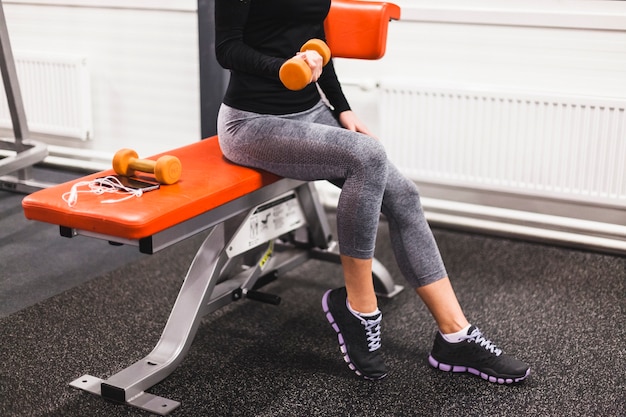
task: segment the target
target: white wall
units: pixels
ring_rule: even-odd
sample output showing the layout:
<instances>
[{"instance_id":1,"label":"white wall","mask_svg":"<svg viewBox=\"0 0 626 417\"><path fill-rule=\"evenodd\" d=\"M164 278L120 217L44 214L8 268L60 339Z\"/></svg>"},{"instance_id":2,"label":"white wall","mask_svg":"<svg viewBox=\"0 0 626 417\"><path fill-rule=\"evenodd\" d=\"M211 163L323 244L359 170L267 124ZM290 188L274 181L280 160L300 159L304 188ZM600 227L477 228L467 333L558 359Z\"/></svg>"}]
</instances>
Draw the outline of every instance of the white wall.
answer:
<instances>
[{"instance_id":1,"label":"white wall","mask_svg":"<svg viewBox=\"0 0 626 417\"><path fill-rule=\"evenodd\" d=\"M392 160L406 160L400 167L408 172L422 166L416 154L414 164L406 163L408 148L426 155L436 137L411 137L405 132L416 132L413 120L404 119L408 125L396 127L402 135L386 135L381 115L389 110L381 107L381 91L377 86L418 85L426 88L451 90L460 93L478 91L502 92L513 96L566 97L575 102L618 103L623 110L626 106L626 2L594 0L529 1L503 0L397 0L402 7L402 20L390 24L387 54L382 60L374 62L336 60L336 67L354 109L386 145ZM600 157L602 146L602 129L588 137L580 161L586 168L575 173L588 172L591 178L601 178L609 184L622 184L609 201L591 190L583 197L570 192L555 195L539 179L533 192L504 189L477 180L463 184L455 180L446 180L449 173L464 174L464 164L450 168L452 161L465 161L473 154L507 152L502 149L523 149L513 166L518 170L531 170L534 178L551 169L538 163L549 163L549 159L531 158L532 166L525 166L526 154L539 156L549 151L554 155L572 155L566 142L548 136L546 126L536 126L538 134L531 143L513 143L518 132L510 130L511 137L498 137L494 143L480 139L482 130L488 138L493 130L489 119L476 119L472 126L476 142L466 146L447 146L443 152L443 159L430 177L412 177L420 187L429 223L583 247L626 253L626 155L614 155L611 164L604 166ZM444 126L457 124L458 120L439 118L431 123ZM326 199L336 198L337 189L320 187ZM605 125L604 130L617 129L626 133L623 121L619 126ZM602 167L602 172L594 172L593 167ZM413 119L424 120L417 113Z\"/></svg>"},{"instance_id":2,"label":"white wall","mask_svg":"<svg viewBox=\"0 0 626 417\"><path fill-rule=\"evenodd\" d=\"M54 139L45 139L49 144L100 151L104 155L108 155L123 147L133 147L143 157L200 139L197 15L197 3L192 0L6 0L3 1L12 48L16 59L22 52L85 56L89 66L91 86L93 134L89 141Z\"/></svg>"},{"instance_id":3,"label":"white wall","mask_svg":"<svg viewBox=\"0 0 626 417\"><path fill-rule=\"evenodd\" d=\"M396 0L402 8L402 20L391 24L386 58L376 62L338 61L337 67L353 106L371 125L373 131L378 131L377 92L371 88L386 78L417 79L421 82L492 85L513 89L626 98L626 2L593 0ZM197 140L200 134L197 23L197 2L193 0L4 0L5 13L15 55L28 51L85 56L89 61L92 90L93 137L87 142L47 139L49 143L110 153L123 146L134 146L143 156Z\"/></svg>"},{"instance_id":4,"label":"white wall","mask_svg":"<svg viewBox=\"0 0 626 417\"><path fill-rule=\"evenodd\" d=\"M390 24L387 54L380 62L337 60L336 65L340 77L347 85L346 92L357 111L373 124L372 128L378 132L376 104L378 97L374 88L364 92L359 86L373 86L385 79L399 79L416 80L421 84L470 86L487 86L497 89L552 93L563 95L626 98L626 2L594 0L496 0L397 0L402 9L402 19Z\"/></svg>"},{"instance_id":5,"label":"white wall","mask_svg":"<svg viewBox=\"0 0 626 417\"><path fill-rule=\"evenodd\" d=\"M355 61L337 60L336 66L352 106L375 133L380 133L379 85L389 80L413 83L499 90L626 101L626 2L602 0L395 0L402 8L402 20L390 24L387 55L380 61ZM15 55L27 50L86 56L90 65L94 135L88 142L55 140L49 142L73 148L101 151L108 156L120 147L134 147L142 155L152 154L200 139L198 60L197 3L192 0L4 0L4 7ZM614 230L625 222L623 209L607 208L598 203L589 219L617 219L607 227ZM528 210L540 214L549 206L553 214L563 207L554 208L554 203L521 196ZM565 207L565 211L580 213L589 211L594 202L588 200L583 206ZM436 190L423 188L431 215L440 204L427 201ZM480 200L480 212L500 204L491 198ZM626 252L626 232L619 231L620 250ZM468 196L466 190L456 190L457 202ZM538 224L550 223L553 219L533 219ZM528 217L521 216L517 223L528 223ZM594 223L584 227L590 230L599 228ZM475 128L489 128L489 122ZM535 228L529 234L540 234Z\"/></svg>"}]
</instances>

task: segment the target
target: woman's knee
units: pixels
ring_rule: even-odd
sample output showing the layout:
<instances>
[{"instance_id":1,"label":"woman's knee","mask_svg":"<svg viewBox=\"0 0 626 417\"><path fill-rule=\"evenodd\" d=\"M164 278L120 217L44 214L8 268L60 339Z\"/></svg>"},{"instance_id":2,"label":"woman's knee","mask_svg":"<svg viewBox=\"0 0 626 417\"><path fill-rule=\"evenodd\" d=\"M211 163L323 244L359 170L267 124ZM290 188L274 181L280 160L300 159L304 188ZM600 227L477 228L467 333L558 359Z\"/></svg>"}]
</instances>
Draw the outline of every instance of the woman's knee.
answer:
<instances>
[{"instance_id":1,"label":"woman's knee","mask_svg":"<svg viewBox=\"0 0 626 417\"><path fill-rule=\"evenodd\" d=\"M392 167L389 171L387 184L383 198L382 211L386 216L405 216L403 215L413 216L422 211L420 195L418 186L411 180L394 169Z\"/></svg>"},{"instance_id":2,"label":"woman's knee","mask_svg":"<svg viewBox=\"0 0 626 417\"><path fill-rule=\"evenodd\" d=\"M385 148L378 140L369 137L363 141L363 143L355 150L354 155L358 160L363 169L367 170L380 176L380 179L386 179L388 170L388 159Z\"/></svg>"}]
</instances>

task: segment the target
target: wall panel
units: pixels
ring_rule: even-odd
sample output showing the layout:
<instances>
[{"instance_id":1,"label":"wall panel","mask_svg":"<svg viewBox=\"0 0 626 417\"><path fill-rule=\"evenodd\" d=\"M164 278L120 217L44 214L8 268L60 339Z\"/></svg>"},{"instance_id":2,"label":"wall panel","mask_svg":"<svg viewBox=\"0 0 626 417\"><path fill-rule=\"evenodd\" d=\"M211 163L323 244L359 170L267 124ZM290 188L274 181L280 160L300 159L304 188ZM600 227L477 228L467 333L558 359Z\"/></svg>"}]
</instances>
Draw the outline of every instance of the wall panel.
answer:
<instances>
[{"instance_id":1,"label":"wall panel","mask_svg":"<svg viewBox=\"0 0 626 417\"><path fill-rule=\"evenodd\" d=\"M146 156L200 139L197 22L195 10L188 7L173 9L163 2L153 4L161 9L110 7L102 1L85 8L86 1L70 7L63 2L5 2L5 11L14 54L27 53L51 53L84 56L89 61L92 103L93 134L89 141L78 143L54 136L44 140L53 145L112 153L122 147L135 147L140 155Z\"/></svg>"}]
</instances>

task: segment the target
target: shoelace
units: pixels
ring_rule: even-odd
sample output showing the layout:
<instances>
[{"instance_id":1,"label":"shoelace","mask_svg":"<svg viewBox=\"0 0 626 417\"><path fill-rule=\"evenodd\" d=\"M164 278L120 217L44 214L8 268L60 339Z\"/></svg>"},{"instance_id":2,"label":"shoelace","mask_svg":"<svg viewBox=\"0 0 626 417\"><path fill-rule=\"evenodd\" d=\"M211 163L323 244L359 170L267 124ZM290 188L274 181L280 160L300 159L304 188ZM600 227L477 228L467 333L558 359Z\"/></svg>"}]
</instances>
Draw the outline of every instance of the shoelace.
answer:
<instances>
[{"instance_id":1,"label":"shoelace","mask_svg":"<svg viewBox=\"0 0 626 417\"><path fill-rule=\"evenodd\" d=\"M478 344L485 349L498 356L502 355L502 350L498 348L494 343L484 337L481 332L478 328L474 328L471 334L464 339L470 342L474 342Z\"/></svg>"},{"instance_id":2,"label":"shoelace","mask_svg":"<svg viewBox=\"0 0 626 417\"><path fill-rule=\"evenodd\" d=\"M382 313L376 319L370 320L362 317L362 323L365 327L367 338L369 351L372 352L380 348L381 344L381 338L380 325L382 318Z\"/></svg>"}]
</instances>

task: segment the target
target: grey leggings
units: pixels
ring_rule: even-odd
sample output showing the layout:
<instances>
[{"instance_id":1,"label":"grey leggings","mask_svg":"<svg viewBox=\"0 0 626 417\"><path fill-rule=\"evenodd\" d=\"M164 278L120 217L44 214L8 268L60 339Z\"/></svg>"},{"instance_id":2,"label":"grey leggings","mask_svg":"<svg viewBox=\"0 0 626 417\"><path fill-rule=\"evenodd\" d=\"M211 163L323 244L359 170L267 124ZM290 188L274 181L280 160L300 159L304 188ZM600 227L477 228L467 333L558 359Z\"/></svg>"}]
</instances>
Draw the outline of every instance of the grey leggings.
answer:
<instances>
[{"instance_id":1,"label":"grey leggings","mask_svg":"<svg viewBox=\"0 0 626 417\"><path fill-rule=\"evenodd\" d=\"M447 274L434 238L424 216L417 188L413 182L404 177L388 159L381 143L373 137L343 129L324 103L320 103L306 112L275 116L242 111L222 104L218 117L218 132L220 145L224 154L229 160L242 165L263 169L281 176L308 181L327 180L342 188L337 209L337 223L339 250L342 255L363 259L373 258L380 213L385 215L389 224L392 247L400 269L410 285L416 288L444 278Z\"/></svg>"}]
</instances>

